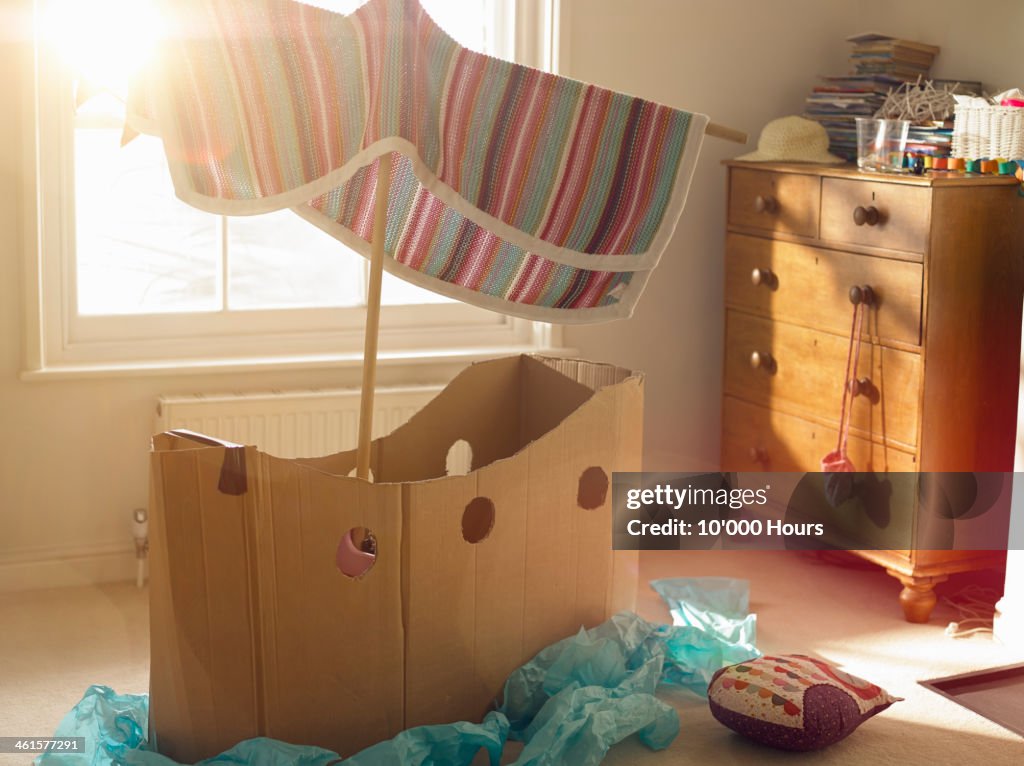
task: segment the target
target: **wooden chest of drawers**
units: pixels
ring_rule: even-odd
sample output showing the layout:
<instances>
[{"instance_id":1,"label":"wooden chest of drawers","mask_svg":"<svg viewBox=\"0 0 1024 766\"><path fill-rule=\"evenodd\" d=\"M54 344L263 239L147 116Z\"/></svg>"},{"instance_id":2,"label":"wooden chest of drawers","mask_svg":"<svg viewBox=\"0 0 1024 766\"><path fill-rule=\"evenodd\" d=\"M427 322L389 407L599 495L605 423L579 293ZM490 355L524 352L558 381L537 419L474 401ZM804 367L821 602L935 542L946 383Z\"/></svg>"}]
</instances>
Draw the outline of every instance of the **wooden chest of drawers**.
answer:
<instances>
[{"instance_id":1,"label":"wooden chest of drawers","mask_svg":"<svg viewBox=\"0 0 1024 766\"><path fill-rule=\"evenodd\" d=\"M821 458L835 447L852 317L851 288L871 293L866 338L854 376L862 393L853 398L849 454L859 471L1012 471L1013 463L1024 272L1024 202L1013 179L986 177L925 177L868 175L848 166L727 162L729 179L725 277L725 343L722 466L727 471L818 471ZM980 551L863 551L859 554L886 567L904 586L900 599L908 620L926 622L936 600L931 588L952 573L993 565L999 557ZM916 507L898 509L899 514L916 514Z\"/></svg>"}]
</instances>

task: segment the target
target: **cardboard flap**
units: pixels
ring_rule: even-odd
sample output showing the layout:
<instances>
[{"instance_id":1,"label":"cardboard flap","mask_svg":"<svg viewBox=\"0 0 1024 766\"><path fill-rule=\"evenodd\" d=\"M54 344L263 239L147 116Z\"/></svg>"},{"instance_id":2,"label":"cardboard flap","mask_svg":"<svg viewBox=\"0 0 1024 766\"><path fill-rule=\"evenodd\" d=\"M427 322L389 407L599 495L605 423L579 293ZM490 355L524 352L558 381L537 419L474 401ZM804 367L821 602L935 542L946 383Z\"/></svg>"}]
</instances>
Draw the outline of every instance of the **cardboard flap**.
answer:
<instances>
[{"instance_id":1,"label":"cardboard flap","mask_svg":"<svg viewBox=\"0 0 1024 766\"><path fill-rule=\"evenodd\" d=\"M534 358L522 357L519 397L520 421L518 448L522 448L554 429L593 396L595 390L562 373Z\"/></svg>"},{"instance_id":2,"label":"cardboard flap","mask_svg":"<svg viewBox=\"0 0 1024 766\"><path fill-rule=\"evenodd\" d=\"M245 452L244 446L184 429L177 429L153 436L152 446L155 451L163 451L201 447L215 447L222 448L224 452L218 484L218 490L227 495L240 495L246 493L248 485Z\"/></svg>"},{"instance_id":3,"label":"cardboard flap","mask_svg":"<svg viewBox=\"0 0 1024 766\"><path fill-rule=\"evenodd\" d=\"M230 495L217 490L223 475L224 447L154 451L151 455L150 541L151 545L150 628L151 655L155 658L150 675L151 721L157 721L162 751L179 760L199 751L207 755L218 751L223 742L255 737L259 730L260 709L258 633L252 629L259 609L252 590L255 563L253 543L254 493ZM256 459L256 451L249 447L250 459Z\"/></svg>"},{"instance_id":4,"label":"cardboard flap","mask_svg":"<svg viewBox=\"0 0 1024 766\"><path fill-rule=\"evenodd\" d=\"M404 482L419 481L446 476L447 452L460 440L468 442L472 449L472 464L475 468L513 454L519 447L520 397L520 357L511 357L472 365L455 377L448 386L405 424L379 441L379 470L376 475L379 482Z\"/></svg>"},{"instance_id":5,"label":"cardboard flap","mask_svg":"<svg viewBox=\"0 0 1024 766\"><path fill-rule=\"evenodd\" d=\"M266 725L261 734L288 741L315 743L348 756L403 729L404 652L401 581L403 541L401 485L375 485L362 480L326 474L297 462L262 454L259 465L258 584ZM363 575L348 577L338 565L338 548L352 529L368 530L375 542L375 561Z\"/></svg>"},{"instance_id":6,"label":"cardboard flap","mask_svg":"<svg viewBox=\"0 0 1024 766\"><path fill-rule=\"evenodd\" d=\"M516 454L557 427L603 389L632 379L639 382L643 377L626 369L607 364L530 355L521 355L476 363L461 372L432 400L406 423L387 436L374 440L371 449L371 469L375 483L417 482L445 477L448 454L458 442L465 442L472 455L471 468L476 470ZM356 451L350 450L323 457L300 459L302 464L330 474L345 476L355 467Z\"/></svg>"}]
</instances>

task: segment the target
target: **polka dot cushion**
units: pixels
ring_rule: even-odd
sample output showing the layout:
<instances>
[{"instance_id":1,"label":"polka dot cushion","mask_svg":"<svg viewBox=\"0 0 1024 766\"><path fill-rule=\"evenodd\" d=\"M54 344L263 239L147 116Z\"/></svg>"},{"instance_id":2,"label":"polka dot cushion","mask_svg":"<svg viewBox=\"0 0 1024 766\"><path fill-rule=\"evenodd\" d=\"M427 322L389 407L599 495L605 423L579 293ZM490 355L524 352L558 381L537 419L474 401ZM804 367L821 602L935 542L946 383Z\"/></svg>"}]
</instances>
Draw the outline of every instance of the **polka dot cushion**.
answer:
<instances>
[{"instance_id":1,"label":"polka dot cushion","mask_svg":"<svg viewBox=\"0 0 1024 766\"><path fill-rule=\"evenodd\" d=\"M763 657L723 668L714 675L709 686L709 701L712 713L718 721L738 733L764 744L787 750L817 750L843 739L869 718L900 700L874 684L843 672L829 663L803 655L794 654Z\"/></svg>"}]
</instances>

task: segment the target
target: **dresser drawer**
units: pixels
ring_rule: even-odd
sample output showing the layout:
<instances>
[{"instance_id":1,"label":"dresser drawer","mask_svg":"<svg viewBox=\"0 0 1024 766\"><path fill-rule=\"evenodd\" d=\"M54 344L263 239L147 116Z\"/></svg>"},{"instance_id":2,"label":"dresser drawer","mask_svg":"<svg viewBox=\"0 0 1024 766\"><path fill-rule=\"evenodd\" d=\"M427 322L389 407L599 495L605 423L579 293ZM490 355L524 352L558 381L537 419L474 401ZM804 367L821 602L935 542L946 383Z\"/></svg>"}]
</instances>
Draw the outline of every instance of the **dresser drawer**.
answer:
<instances>
[{"instance_id":1,"label":"dresser drawer","mask_svg":"<svg viewBox=\"0 0 1024 766\"><path fill-rule=\"evenodd\" d=\"M749 227L775 232L781 232L810 237L818 236L818 218L820 203L820 179L815 176L786 173L776 173L754 169L732 168L731 175L728 208L728 220L730 225Z\"/></svg>"},{"instance_id":2,"label":"dresser drawer","mask_svg":"<svg viewBox=\"0 0 1024 766\"><path fill-rule=\"evenodd\" d=\"M852 306L848 297L852 286L870 286L877 300L870 313L868 324L872 337L916 345L920 344L923 269L921 264L842 252L730 233L727 237L726 254L726 304L776 319L848 336L852 320ZM755 269L760 280L753 280Z\"/></svg>"},{"instance_id":3,"label":"dresser drawer","mask_svg":"<svg viewBox=\"0 0 1024 766\"><path fill-rule=\"evenodd\" d=\"M888 182L824 178L822 182L821 219L821 239L831 242L855 244L923 254L928 247L931 203L931 188Z\"/></svg>"},{"instance_id":4,"label":"dresser drawer","mask_svg":"<svg viewBox=\"0 0 1024 766\"><path fill-rule=\"evenodd\" d=\"M820 459L836 448L838 435L836 430L786 414L742 401L726 395L723 401L722 471L820 471ZM905 472L918 470L914 455L909 452L851 435L848 442L848 453L857 471Z\"/></svg>"},{"instance_id":5,"label":"dresser drawer","mask_svg":"<svg viewBox=\"0 0 1024 766\"><path fill-rule=\"evenodd\" d=\"M779 407L794 414L828 419L838 424L841 412L843 384L849 346L849 338L761 318L736 311L727 311L725 358L725 393L770 407ZM922 358L917 354L865 343L861 347L859 366L853 378L870 380L866 394L851 397L853 433L900 442L910 448L916 445Z\"/></svg>"}]
</instances>

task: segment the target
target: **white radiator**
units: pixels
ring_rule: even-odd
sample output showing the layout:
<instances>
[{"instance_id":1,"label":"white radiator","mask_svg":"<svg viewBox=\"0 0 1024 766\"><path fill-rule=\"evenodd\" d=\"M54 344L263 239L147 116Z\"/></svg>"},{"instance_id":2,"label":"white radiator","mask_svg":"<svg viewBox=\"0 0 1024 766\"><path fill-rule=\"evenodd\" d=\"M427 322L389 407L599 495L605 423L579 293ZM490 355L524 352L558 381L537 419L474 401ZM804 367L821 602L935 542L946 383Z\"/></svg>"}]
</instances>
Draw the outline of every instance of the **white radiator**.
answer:
<instances>
[{"instance_id":1,"label":"white radiator","mask_svg":"<svg viewBox=\"0 0 1024 766\"><path fill-rule=\"evenodd\" d=\"M263 451L282 458L317 457L356 448L360 395L359 389L339 389L214 395L160 396L157 405L156 433L181 428L237 443L256 446ZM443 389L441 385L382 389L377 391L374 405L373 438L386 435L405 422Z\"/></svg>"}]
</instances>

